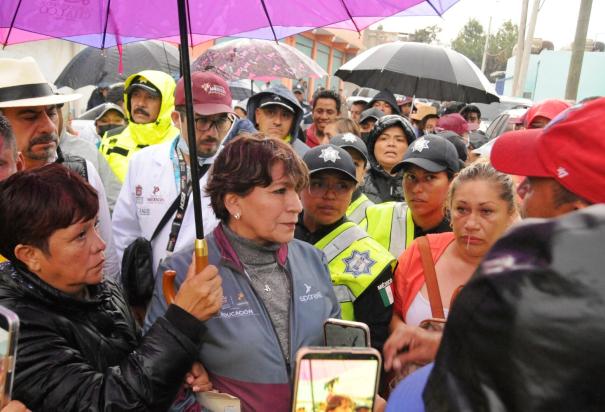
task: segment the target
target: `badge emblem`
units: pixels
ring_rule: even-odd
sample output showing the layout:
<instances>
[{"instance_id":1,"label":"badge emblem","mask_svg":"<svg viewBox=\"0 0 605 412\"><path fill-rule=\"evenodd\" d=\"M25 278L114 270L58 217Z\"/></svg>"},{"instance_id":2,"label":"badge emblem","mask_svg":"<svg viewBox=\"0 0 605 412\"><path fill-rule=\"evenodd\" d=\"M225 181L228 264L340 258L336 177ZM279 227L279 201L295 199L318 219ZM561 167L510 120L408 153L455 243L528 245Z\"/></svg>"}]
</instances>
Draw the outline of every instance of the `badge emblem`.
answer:
<instances>
[{"instance_id":1,"label":"badge emblem","mask_svg":"<svg viewBox=\"0 0 605 412\"><path fill-rule=\"evenodd\" d=\"M319 158L322 158L326 163L329 161L336 163L337 160L341 159L338 151L331 147L327 147L327 148L321 150L321 155L320 153Z\"/></svg>"},{"instance_id":2,"label":"badge emblem","mask_svg":"<svg viewBox=\"0 0 605 412\"><path fill-rule=\"evenodd\" d=\"M371 274L371 270L372 266L377 262L369 257L369 251L361 252L353 251L351 255L343 259L343 264L344 262L346 266L344 272L347 273L351 273L355 278L363 274Z\"/></svg>"},{"instance_id":3,"label":"badge emblem","mask_svg":"<svg viewBox=\"0 0 605 412\"><path fill-rule=\"evenodd\" d=\"M429 149L428 141L426 139L422 138L419 138L421 139L415 141L413 145L412 150L414 152L421 152L425 149Z\"/></svg>"}]
</instances>

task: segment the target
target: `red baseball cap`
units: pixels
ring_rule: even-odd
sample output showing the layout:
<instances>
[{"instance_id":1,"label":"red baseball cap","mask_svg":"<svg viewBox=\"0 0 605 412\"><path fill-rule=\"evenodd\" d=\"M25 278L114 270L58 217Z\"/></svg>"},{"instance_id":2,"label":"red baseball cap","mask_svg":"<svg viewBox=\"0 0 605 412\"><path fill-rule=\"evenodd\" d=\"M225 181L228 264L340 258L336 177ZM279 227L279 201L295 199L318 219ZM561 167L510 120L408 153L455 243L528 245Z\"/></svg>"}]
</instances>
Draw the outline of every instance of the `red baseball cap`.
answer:
<instances>
[{"instance_id":1,"label":"red baseball cap","mask_svg":"<svg viewBox=\"0 0 605 412\"><path fill-rule=\"evenodd\" d=\"M469 131L469 127L467 121L461 115L457 113L445 115L438 119L436 127L443 130L447 130L452 131L461 136Z\"/></svg>"},{"instance_id":2,"label":"red baseball cap","mask_svg":"<svg viewBox=\"0 0 605 412\"><path fill-rule=\"evenodd\" d=\"M543 117L549 120L549 121L555 118L558 114L572 106L565 101L558 99L548 99L536 104L529 108L525 115L524 124L526 128L529 128L536 117Z\"/></svg>"},{"instance_id":3,"label":"red baseball cap","mask_svg":"<svg viewBox=\"0 0 605 412\"><path fill-rule=\"evenodd\" d=\"M191 73L193 107L195 112L201 115L211 115L221 113L232 113L232 96L228 85L226 81L217 75L211 72L203 72L197 71ZM184 81L181 77L177 83L175 91L175 105L185 105Z\"/></svg>"},{"instance_id":4,"label":"red baseball cap","mask_svg":"<svg viewBox=\"0 0 605 412\"><path fill-rule=\"evenodd\" d=\"M533 129L508 132L499 137L494 143L490 156L492 165L499 171L515 175L553 178L573 193L593 203L605 203L605 138L600 126L605 115L605 98L599 98L592 101L574 106L557 115L544 129Z\"/></svg>"}]
</instances>

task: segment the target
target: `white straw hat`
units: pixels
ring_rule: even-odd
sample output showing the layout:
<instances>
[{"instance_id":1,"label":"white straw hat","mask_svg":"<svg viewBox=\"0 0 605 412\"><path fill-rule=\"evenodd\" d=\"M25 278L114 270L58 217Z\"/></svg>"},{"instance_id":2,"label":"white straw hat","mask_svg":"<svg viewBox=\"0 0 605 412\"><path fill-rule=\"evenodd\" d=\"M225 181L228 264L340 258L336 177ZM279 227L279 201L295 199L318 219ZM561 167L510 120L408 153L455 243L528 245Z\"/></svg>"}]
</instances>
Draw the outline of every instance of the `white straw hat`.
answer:
<instances>
[{"instance_id":1,"label":"white straw hat","mask_svg":"<svg viewBox=\"0 0 605 412\"><path fill-rule=\"evenodd\" d=\"M54 93L50 85L44 77L37 64L33 58L29 57L21 59L0 58L0 108L35 106L44 106L64 103L76 100L83 96L77 94L63 95Z\"/></svg>"}]
</instances>

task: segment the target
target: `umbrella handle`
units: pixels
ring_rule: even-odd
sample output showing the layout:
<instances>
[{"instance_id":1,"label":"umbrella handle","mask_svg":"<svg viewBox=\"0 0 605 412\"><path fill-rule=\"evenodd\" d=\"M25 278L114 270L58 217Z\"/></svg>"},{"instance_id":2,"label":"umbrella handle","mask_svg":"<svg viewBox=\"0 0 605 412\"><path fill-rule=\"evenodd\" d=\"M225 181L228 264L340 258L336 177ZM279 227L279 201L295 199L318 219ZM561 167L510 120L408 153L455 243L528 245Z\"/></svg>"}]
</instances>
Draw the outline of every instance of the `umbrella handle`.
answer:
<instances>
[{"instance_id":1,"label":"umbrella handle","mask_svg":"<svg viewBox=\"0 0 605 412\"><path fill-rule=\"evenodd\" d=\"M176 277L176 271L172 270L166 270L163 274L162 284L165 300L168 305L173 303L176 295L175 281ZM198 273L208 266L208 251L206 239L195 239L195 267L196 273Z\"/></svg>"}]
</instances>

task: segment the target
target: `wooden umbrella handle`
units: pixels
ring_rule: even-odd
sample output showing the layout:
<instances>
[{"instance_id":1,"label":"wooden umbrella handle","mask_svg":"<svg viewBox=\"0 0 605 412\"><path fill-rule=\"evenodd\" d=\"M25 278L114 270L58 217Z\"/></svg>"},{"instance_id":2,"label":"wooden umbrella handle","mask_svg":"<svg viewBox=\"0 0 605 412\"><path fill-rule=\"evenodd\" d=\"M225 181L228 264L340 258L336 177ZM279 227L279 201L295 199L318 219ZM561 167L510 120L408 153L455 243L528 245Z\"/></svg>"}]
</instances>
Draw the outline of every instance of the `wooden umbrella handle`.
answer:
<instances>
[{"instance_id":1,"label":"wooden umbrella handle","mask_svg":"<svg viewBox=\"0 0 605 412\"><path fill-rule=\"evenodd\" d=\"M176 295L175 281L176 277L176 271L172 270L166 270L163 274L162 284L163 288L163 293L167 304L169 305L173 303ZM196 273L198 273L208 266L208 251L206 239L195 239L195 267Z\"/></svg>"}]
</instances>

